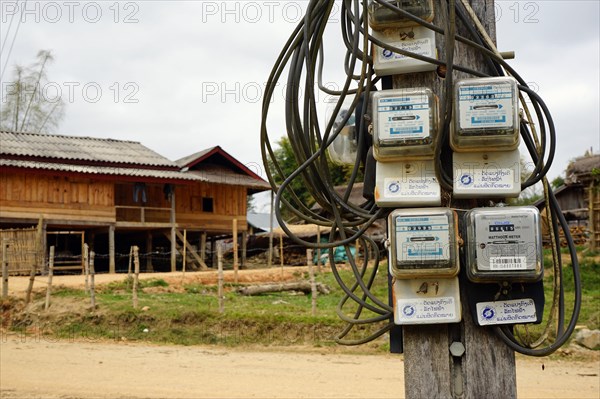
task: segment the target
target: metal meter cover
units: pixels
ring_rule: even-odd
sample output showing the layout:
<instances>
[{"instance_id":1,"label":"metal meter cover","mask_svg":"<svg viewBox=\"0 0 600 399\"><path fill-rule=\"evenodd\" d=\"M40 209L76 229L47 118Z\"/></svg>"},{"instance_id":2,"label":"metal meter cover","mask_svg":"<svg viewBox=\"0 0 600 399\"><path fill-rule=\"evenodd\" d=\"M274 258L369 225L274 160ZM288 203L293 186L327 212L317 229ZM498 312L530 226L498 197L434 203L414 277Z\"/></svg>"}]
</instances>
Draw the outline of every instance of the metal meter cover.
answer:
<instances>
[{"instance_id":1,"label":"metal meter cover","mask_svg":"<svg viewBox=\"0 0 600 399\"><path fill-rule=\"evenodd\" d=\"M334 113L340 97L337 97L335 102L329 104L326 109L326 118L328 123L333 119L332 132L340 131L331 144L327 148L330 159L336 164L349 165L353 165L357 162L358 144L356 128L356 124L354 112L350 113L352 101L344 101L341 107L335 115Z\"/></svg>"},{"instance_id":2,"label":"metal meter cover","mask_svg":"<svg viewBox=\"0 0 600 399\"><path fill-rule=\"evenodd\" d=\"M379 161L388 161L412 159L425 159L433 157L438 129L438 98L429 88L411 88L379 91L373 94L373 109L374 113L373 130L373 149L375 159Z\"/></svg>"},{"instance_id":3,"label":"metal meter cover","mask_svg":"<svg viewBox=\"0 0 600 399\"><path fill-rule=\"evenodd\" d=\"M541 278L543 273L541 228L539 211L535 206L519 207L475 208L466 213L467 229L467 275L470 280L476 282L495 282L500 281L523 282L532 282L537 281Z\"/></svg>"},{"instance_id":4,"label":"metal meter cover","mask_svg":"<svg viewBox=\"0 0 600 399\"><path fill-rule=\"evenodd\" d=\"M456 214L449 208L416 208L414 209L396 209L388 216L388 229L390 236L389 256L390 272L394 277L402 279L420 277L452 277L458 274L459 269Z\"/></svg>"},{"instance_id":5,"label":"metal meter cover","mask_svg":"<svg viewBox=\"0 0 600 399\"><path fill-rule=\"evenodd\" d=\"M519 94L516 80L511 77L492 77L488 78L462 79L455 84L455 110L450 139L450 144L453 150L457 152L468 151L502 151L516 149L519 144L519 117L518 98Z\"/></svg>"},{"instance_id":6,"label":"metal meter cover","mask_svg":"<svg viewBox=\"0 0 600 399\"><path fill-rule=\"evenodd\" d=\"M392 10L377 2L371 0L369 3L369 24L372 29L376 30L380 30L388 28L394 28L412 26L416 26L420 24L402 16ZM387 0L386 2L415 16L428 22L432 22L434 18L434 9L433 0Z\"/></svg>"}]
</instances>

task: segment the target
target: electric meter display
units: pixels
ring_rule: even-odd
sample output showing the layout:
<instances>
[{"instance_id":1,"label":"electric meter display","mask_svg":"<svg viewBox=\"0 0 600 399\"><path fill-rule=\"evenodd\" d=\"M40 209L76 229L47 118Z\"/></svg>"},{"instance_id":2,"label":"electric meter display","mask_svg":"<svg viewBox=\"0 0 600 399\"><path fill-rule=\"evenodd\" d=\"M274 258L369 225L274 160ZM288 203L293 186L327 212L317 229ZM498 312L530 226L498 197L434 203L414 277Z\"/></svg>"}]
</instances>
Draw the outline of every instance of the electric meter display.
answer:
<instances>
[{"instance_id":1,"label":"electric meter display","mask_svg":"<svg viewBox=\"0 0 600 399\"><path fill-rule=\"evenodd\" d=\"M339 130L339 133L333 141L327 148L329 156L334 163L341 164L354 165L357 158L357 141L355 125L355 118L354 113L348 117L347 121L342 125L344 120L350 111L352 101L347 101L343 103L338 113L334 115L337 101L328 105L326 109L326 119L329 121L334 118L332 134Z\"/></svg>"},{"instance_id":2,"label":"electric meter display","mask_svg":"<svg viewBox=\"0 0 600 399\"><path fill-rule=\"evenodd\" d=\"M467 220L467 274L470 280L476 282L508 281L521 282L530 282L539 280L543 274L541 230L539 211L534 207L475 208L469 211L466 216Z\"/></svg>"},{"instance_id":3,"label":"electric meter display","mask_svg":"<svg viewBox=\"0 0 600 399\"><path fill-rule=\"evenodd\" d=\"M373 137L374 141L374 156L376 160L382 161L428 158L433 157L438 128L438 113L437 98L432 91L425 88L378 91L373 95L374 123Z\"/></svg>"},{"instance_id":4,"label":"electric meter display","mask_svg":"<svg viewBox=\"0 0 600 399\"><path fill-rule=\"evenodd\" d=\"M395 210L390 215L388 220L390 235L390 268L392 275L398 278L433 277L453 277L458 273L459 269L455 213L447 208L424 208L418 209Z\"/></svg>"},{"instance_id":5,"label":"electric meter display","mask_svg":"<svg viewBox=\"0 0 600 399\"><path fill-rule=\"evenodd\" d=\"M455 86L455 111L454 120L450 143L454 151L478 151L482 149L489 151L501 151L515 149L519 144L519 114L517 81L511 77L493 77L489 78L465 79L457 82Z\"/></svg>"},{"instance_id":6,"label":"electric meter display","mask_svg":"<svg viewBox=\"0 0 600 399\"><path fill-rule=\"evenodd\" d=\"M371 28L376 30L419 25L417 23L401 16L397 13L372 0L369 3L369 24ZM432 22L434 17L434 11L433 0L387 0L386 2L415 16L428 22Z\"/></svg>"}]
</instances>

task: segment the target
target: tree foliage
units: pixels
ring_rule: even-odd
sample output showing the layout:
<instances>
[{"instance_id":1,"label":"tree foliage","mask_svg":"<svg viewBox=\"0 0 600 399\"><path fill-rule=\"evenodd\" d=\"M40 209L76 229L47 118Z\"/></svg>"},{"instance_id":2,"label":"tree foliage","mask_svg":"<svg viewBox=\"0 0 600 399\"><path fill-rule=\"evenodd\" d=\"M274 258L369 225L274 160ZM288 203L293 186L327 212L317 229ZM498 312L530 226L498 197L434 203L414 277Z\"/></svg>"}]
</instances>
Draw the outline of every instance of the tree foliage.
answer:
<instances>
[{"instance_id":1,"label":"tree foliage","mask_svg":"<svg viewBox=\"0 0 600 399\"><path fill-rule=\"evenodd\" d=\"M52 85L48 85L47 67L54 59L50 51L42 50L37 53L36 61L27 67L16 65L14 71L12 79L3 87L2 105L0 113L0 128L7 131L41 133L47 133L55 131L58 127L64 115L64 109L65 105L59 93L52 93Z\"/></svg>"},{"instance_id":2,"label":"tree foliage","mask_svg":"<svg viewBox=\"0 0 600 399\"><path fill-rule=\"evenodd\" d=\"M291 143L287 137L283 137L280 141L277 142L278 148L274 149L275 160L282 172L283 176L278 172L272 159L269 160L268 166L271 173L275 178L277 184L279 185L299 167L295 157ZM340 165L335 163L328 159L328 170L331 177L332 184L335 186L347 184L352 174L353 165ZM315 201L307 187L301 176L297 176L288 187L290 188L302 203L309 207L313 205ZM284 198L292 203L293 194L287 190L283 194ZM364 177L360 171L356 179L357 183L363 181ZM284 217L288 218L292 215L290 211L283 209Z\"/></svg>"}]
</instances>

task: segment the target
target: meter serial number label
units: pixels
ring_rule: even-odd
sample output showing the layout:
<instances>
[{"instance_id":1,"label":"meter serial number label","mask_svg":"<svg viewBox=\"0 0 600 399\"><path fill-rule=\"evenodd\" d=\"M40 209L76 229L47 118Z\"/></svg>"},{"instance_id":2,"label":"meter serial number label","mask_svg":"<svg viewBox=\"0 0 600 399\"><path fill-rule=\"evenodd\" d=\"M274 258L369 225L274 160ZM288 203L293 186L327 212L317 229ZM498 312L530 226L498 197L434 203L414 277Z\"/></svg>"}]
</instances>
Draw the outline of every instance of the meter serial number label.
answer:
<instances>
[{"instance_id":1,"label":"meter serial number label","mask_svg":"<svg viewBox=\"0 0 600 399\"><path fill-rule=\"evenodd\" d=\"M419 39L409 39L402 41L391 43L389 44L402 50L414 53L425 57L435 58L435 47L430 38L423 38ZM382 48L378 48L378 52L379 62L384 63L395 62L399 60L414 62L415 59L402 54L395 53L390 50Z\"/></svg>"},{"instance_id":2,"label":"meter serial number label","mask_svg":"<svg viewBox=\"0 0 600 399\"><path fill-rule=\"evenodd\" d=\"M513 114L515 110L513 108L514 95L511 84L491 84L485 85L464 86L459 88L459 121L461 129L502 128L512 128L514 123Z\"/></svg>"},{"instance_id":3,"label":"meter serial number label","mask_svg":"<svg viewBox=\"0 0 600 399\"><path fill-rule=\"evenodd\" d=\"M405 96L380 98L378 101L378 131L380 139L384 141L392 139L425 139L431 136L430 131L430 109L427 95Z\"/></svg>"},{"instance_id":4,"label":"meter serial number label","mask_svg":"<svg viewBox=\"0 0 600 399\"><path fill-rule=\"evenodd\" d=\"M527 259L525 256L515 256L511 257L490 257L490 270L528 270Z\"/></svg>"},{"instance_id":5,"label":"meter serial number label","mask_svg":"<svg viewBox=\"0 0 600 399\"><path fill-rule=\"evenodd\" d=\"M535 306L533 299L522 299L501 301L477 303L476 307L479 325L518 324L536 322L537 318Z\"/></svg>"},{"instance_id":6,"label":"meter serial number label","mask_svg":"<svg viewBox=\"0 0 600 399\"><path fill-rule=\"evenodd\" d=\"M397 308L396 317L396 324L422 323L449 322L455 321L457 317L457 305L454 297L440 297L428 299L398 299L396 303Z\"/></svg>"}]
</instances>

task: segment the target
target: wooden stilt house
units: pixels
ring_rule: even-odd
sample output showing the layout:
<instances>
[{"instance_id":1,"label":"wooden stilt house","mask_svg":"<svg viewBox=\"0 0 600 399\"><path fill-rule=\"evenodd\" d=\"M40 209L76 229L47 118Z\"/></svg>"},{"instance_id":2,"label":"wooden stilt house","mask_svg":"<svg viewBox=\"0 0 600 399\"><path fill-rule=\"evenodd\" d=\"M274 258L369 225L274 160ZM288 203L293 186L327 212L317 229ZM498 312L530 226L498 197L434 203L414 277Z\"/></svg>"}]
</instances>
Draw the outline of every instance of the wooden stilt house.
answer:
<instances>
[{"instance_id":1,"label":"wooden stilt house","mask_svg":"<svg viewBox=\"0 0 600 399\"><path fill-rule=\"evenodd\" d=\"M246 218L247 195L270 189L265 181L218 146L175 162L171 161L137 142L86 137L6 132L0 132L0 228L4 231L40 225L42 231L40 249L44 255L50 245L56 245L58 262L65 269L81 269L81 243L86 243L96 252L96 267L101 271L115 272L127 270L129 248L136 244L144 255L146 271L175 271L185 244L189 269L202 269L211 264L215 240L235 234L244 235L248 228Z\"/></svg>"}]
</instances>

